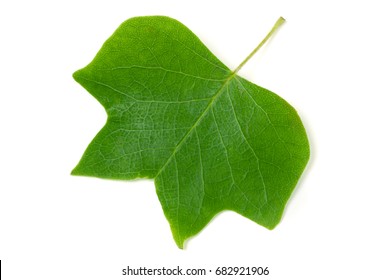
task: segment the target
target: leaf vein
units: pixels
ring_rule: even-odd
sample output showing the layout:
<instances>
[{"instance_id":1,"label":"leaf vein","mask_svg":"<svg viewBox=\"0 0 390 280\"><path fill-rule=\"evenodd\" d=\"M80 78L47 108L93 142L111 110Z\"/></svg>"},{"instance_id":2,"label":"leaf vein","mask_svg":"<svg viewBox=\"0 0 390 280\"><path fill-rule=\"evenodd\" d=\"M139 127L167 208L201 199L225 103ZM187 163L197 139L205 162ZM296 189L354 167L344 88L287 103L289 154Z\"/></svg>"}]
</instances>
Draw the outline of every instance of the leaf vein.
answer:
<instances>
[{"instance_id":1,"label":"leaf vein","mask_svg":"<svg viewBox=\"0 0 390 280\"><path fill-rule=\"evenodd\" d=\"M236 78L236 79L241 86L247 93L250 98L255 105L256 106L265 114L269 123L273 128L275 133L278 138L283 144L286 150L289 154L290 158L292 158L292 155L286 144L286 142L282 139L277 131L275 126L271 121L268 114L257 102L253 97L251 93L244 87L240 80Z\"/></svg>"},{"instance_id":2,"label":"leaf vein","mask_svg":"<svg viewBox=\"0 0 390 280\"><path fill-rule=\"evenodd\" d=\"M264 195L265 201L266 203L268 200L267 188L265 184L263 175L261 171L259 162L260 160L258 156L255 152L253 148L247 138L243 132L241 125L238 119L229 93L229 87L227 87L227 95L230 102L235 119L238 125L239 130L245 141L255 157L257 161L257 165L258 169L261 179L264 191Z\"/></svg>"},{"instance_id":3,"label":"leaf vein","mask_svg":"<svg viewBox=\"0 0 390 280\"><path fill-rule=\"evenodd\" d=\"M169 69L159 66L146 66L133 65L129 66L125 66L117 67L109 69L107 70L123 70L136 68L136 69L155 70L160 70L171 73L178 74L194 78L209 81L213 81L220 82L226 80L224 79L212 79L199 76L186 73L182 71L178 71Z\"/></svg>"}]
</instances>

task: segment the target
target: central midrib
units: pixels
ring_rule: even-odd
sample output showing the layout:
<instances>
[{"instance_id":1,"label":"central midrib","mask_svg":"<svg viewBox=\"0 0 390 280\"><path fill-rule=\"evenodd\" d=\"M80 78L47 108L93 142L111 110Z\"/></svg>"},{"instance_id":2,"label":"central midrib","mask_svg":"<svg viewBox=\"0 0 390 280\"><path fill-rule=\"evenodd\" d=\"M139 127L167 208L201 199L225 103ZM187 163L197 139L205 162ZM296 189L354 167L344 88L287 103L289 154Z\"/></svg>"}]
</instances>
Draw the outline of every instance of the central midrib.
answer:
<instances>
[{"instance_id":1,"label":"central midrib","mask_svg":"<svg viewBox=\"0 0 390 280\"><path fill-rule=\"evenodd\" d=\"M156 179L165 168L172 159L177 152L192 132L200 123L207 114L208 112L222 93L224 89L229 83L236 75L236 71L233 71L227 78L221 86L216 92L215 94L210 100L202 114L199 116L194 124L186 133L177 144L171 155L168 158L164 164L160 169L155 176Z\"/></svg>"}]
</instances>

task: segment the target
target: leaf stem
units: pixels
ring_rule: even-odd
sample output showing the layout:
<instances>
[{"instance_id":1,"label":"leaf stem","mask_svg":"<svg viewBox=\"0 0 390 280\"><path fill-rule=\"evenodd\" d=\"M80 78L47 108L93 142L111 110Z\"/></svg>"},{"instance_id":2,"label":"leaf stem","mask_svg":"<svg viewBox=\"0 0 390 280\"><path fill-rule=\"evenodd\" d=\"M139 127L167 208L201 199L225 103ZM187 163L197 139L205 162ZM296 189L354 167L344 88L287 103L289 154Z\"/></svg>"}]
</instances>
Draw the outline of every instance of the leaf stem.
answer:
<instances>
[{"instance_id":1,"label":"leaf stem","mask_svg":"<svg viewBox=\"0 0 390 280\"><path fill-rule=\"evenodd\" d=\"M268 40L276 31L285 21L286 20L282 17L279 17L279 18L276 22L272 28L266 36L252 52L246 57L244 61L242 61L240 65L233 71L232 76L234 76L251 58Z\"/></svg>"}]
</instances>

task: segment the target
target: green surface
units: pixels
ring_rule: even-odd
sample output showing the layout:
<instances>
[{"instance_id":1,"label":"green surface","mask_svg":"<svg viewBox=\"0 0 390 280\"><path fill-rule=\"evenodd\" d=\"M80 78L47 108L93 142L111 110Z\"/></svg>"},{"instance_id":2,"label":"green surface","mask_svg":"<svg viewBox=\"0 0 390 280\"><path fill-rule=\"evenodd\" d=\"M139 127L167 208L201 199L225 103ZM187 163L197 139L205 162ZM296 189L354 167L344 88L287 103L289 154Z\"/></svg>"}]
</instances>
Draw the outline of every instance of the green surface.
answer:
<instances>
[{"instance_id":1,"label":"green surface","mask_svg":"<svg viewBox=\"0 0 390 280\"><path fill-rule=\"evenodd\" d=\"M165 215L169 222L176 244L182 249L185 240L199 232L219 211L232 210L270 229L274 228L279 222L286 204L309 158L309 146L305 130L294 108L277 95L236 75L247 59L234 71L230 70L212 54L190 30L176 20L166 17L155 16L132 18L123 23L105 43L92 62L84 68L74 73L74 78L104 106L108 115L107 123L90 144L72 174L114 179L155 178L156 190ZM260 47L282 21L280 19L272 31L258 47Z\"/></svg>"}]
</instances>

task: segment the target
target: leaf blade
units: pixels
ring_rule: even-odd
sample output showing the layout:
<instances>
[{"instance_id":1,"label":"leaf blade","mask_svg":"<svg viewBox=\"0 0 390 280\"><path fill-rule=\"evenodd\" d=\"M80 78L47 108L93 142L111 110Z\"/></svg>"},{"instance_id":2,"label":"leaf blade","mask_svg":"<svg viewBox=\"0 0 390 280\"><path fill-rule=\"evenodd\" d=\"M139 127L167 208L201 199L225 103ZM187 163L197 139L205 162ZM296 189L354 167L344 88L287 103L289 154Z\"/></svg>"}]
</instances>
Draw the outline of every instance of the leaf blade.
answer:
<instances>
[{"instance_id":1,"label":"leaf blade","mask_svg":"<svg viewBox=\"0 0 390 280\"><path fill-rule=\"evenodd\" d=\"M183 248L185 240L199 232L219 211L232 210L270 229L274 228L280 221L286 204L306 165L310 155L309 143L302 123L294 108L277 95L238 76L219 61L188 28L175 20L165 17L141 17L128 20L108 39L93 61L87 66L74 74L75 80L81 84L105 107L108 116L107 123L90 144L72 174L114 179L155 178L156 191L178 247Z\"/></svg>"}]
</instances>

